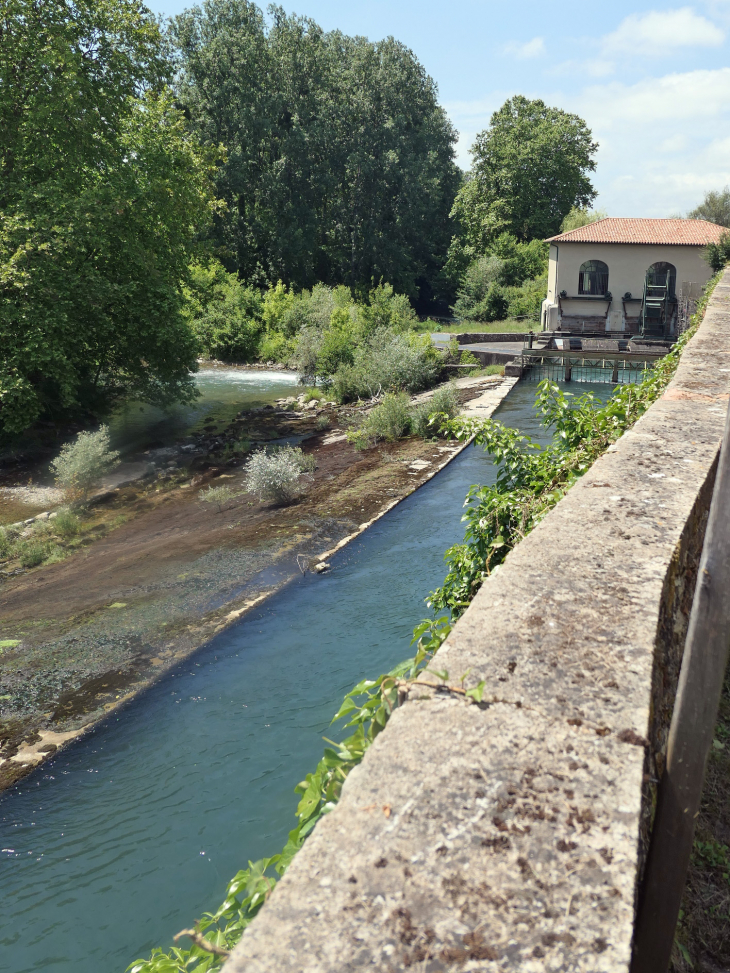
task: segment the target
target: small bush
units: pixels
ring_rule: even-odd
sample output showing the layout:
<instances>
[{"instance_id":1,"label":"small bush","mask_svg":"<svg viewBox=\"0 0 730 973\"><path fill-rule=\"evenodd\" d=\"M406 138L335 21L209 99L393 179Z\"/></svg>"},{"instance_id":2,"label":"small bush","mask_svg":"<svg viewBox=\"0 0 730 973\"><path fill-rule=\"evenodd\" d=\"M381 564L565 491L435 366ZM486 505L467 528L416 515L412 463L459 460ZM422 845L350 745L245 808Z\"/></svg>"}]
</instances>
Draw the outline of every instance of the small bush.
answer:
<instances>
[{"instance_id":1,"label":"small bush","mask_svg":"<svg viewBox=\"0 0 730 973\"><path fill-rule=\"evenodd\" d=\"M411 425L410 398L406 393L387 393L382 402L370 412L361 427L348 433L348 439L358 449L364 449L380 440L393 441L400 439L409 433Z\"/></svg>"},{"instance_id":2,"label":"small bush","mask_svg":"<svg viewBox=\"0 0 730 973\"><path fill-rule=\"evenodd\" d=\"M430 401L415 407L411 412L411 426L413 433L423 438L434 438L438 433L438 425L429 422L431 416L437 414L445 414L450 420L458 414L459 408L458 394L455 386L451 383L438 389Z\"/></svg>"},{"instance_id":3,"label":"small bush","mask_svg":"<svg viewBox=\"0 0 730 973\"><path fill-rule=\"evenodd\" d=\"M254 454L249 462L246 481L246 489L263 500L272 500L278 502L285 502L294 498L300 490L300 478L303 473L314 471L315 465L314 456L304 454L300 448L287 446L276 450L262 450Z\"/></svg>"},{"instance_id":4,"label":"small bush","mask_svg":"<svg viewBox=\"0 0 730 973\"><path fill-rule=\"evenodd\" d=\"M31 542L20 545L18 553L20 562L23 567L27 569L40 565L49 557L52 552L52 545L36 541Z\"/></svg>"},{"instance_id":5,"label":"small bush","mask_svg":"<svg viewBox=\"0 0 730 973\"><path fill-rule=\"evenodd\" d=\"M55 475L56 483L65 491L68 498L73 501L86 501L93 485L105 474L119 463L119 453L110 449L109 427L101 426L97 432L80 432L74 441L63 446L58 457L50 463Z\"/></svg>"},{"instance_id":6,"label":"small bush","mask_svg":"<svg viewBox=\"0 0 730 973\"><path fill-rule=\"evenodd\" d=\"M0 558L6 558L8 555L11 548L11 542L4 528L0 528Z\"/></svg>"},{"instance_id":7,"label":"small bush","mask_svg":"<svg viewBox=\"0 0 730 973\"><path fill-rule=\"evenodd\" d=\"M459 363L463 365L474 365L479 366L480 364L479 359L472 353L468 351L463 351L461 354Z\"/></svg>"},{"instance_id":8,"label":"small bush","mask_svg":"<svg viewBox=\"0 0 730 973\"><path fill-rule=\"evenodd\" d=\"M428 338L397 334L381 331L376 333L366 345L358 350L354 365L341 365L333 377L333 392L336 400L342 403L362 398L371 398L383 393L403 390L413 393L427 388L433 384L442 366L440 356Z\"/></svg>"},{"instance_id":9,"label":"small bush","mask_svg":"<svg viewBox=\"0 0 730 973\"><path fill-rule=\"evenodd\" d=\"M199 491L199 498L202 502L215 504L218 508L218 512L221 513L225 503L239 495L237 491L226 485L221 485L216 487L210 486L205 490Z\"/></svg>"},{"instance_id":10,"label":"small bush","mask_svg":"<svg viewBox=\"0 0 730 973\"><path fill-rule=\"evenodd\" d=\"M318 417L315 424L318 431L323 431L329 428L330 424L330 420L328 416L323 414Z\"/></svg>"},{"instance_id":11,"label":"small bush","mask_svg":"<svg viewBox=\"0 0 730 973\"><path fill-rule=\"evenodd\" d=\"M55 518L49 523L55 533L64 538L69 539L75 536L80 532L81 524L79 517L69 510L60 510Z\"/></svg>"},{"instance_id":12,"label":"small bush","mask_svg":"<svg viewBox=\"0 0 730 973\"><path fill-rule=\"evenodd\" d=\"M387 441L394 441L406 435L410 429L410 399L406 393L390 393L385 395L383 401L369 414L366 424L369 431L375 439L383 439Z\"/></svg>"}]
</instances>

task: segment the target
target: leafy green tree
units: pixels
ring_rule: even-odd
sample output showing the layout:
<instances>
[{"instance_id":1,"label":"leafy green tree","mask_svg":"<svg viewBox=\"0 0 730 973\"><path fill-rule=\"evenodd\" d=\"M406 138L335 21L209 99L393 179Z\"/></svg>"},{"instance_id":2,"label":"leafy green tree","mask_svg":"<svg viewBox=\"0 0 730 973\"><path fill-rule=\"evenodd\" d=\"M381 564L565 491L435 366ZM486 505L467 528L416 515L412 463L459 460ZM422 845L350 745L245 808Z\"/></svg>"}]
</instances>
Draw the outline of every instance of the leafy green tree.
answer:
<instances>
[{"instance_id":1,"label":"leafy green tree","mask_svg":"<svg viewBox=\"0 0 730 973\"><path fill-rule=\"evenodd\" d=\"M134 0L6 0L0 16L0 292L0 432L17 434L41 416L103 411L118 397L131 396L158 403L195 396L190 370L195 367L197 345L184 319L182 286L198 230L210 218L212 159L201 151L165 86L168 68L165 45L153 16Z\"/></svg>"},{"instance_id":2,"label":"leafy green tree","mask_svg":"<svg viewBox=\"0 0 730 973\"><path fill-rule=\"evenodd\" d=\"M730 230L722 233L719 243L709 243L704 249L704 256L714 272L717 272L725 267L730 260Z\"/></svg>"},{"instance_id":3,"label":"leafy green tree","mask_svg":"<svg viewBox=\"0 0 730 973\"><path fill-rule=\"evenodd\" d=\"M175 19L170 34L179 56L178 93L204 143L227 146L228 158L219 175L218 192L227 202L227 212L216 220L213 237L226 266L257 287L281 281L298 288L312 287L318 280L331 285L346 284L364 294L378 281L389 280L397 290L412 296L427 290L444 260L452 231L449 214L460 176L454 162L455 132L437 101L436 87L409 50L391 38L377 44L335 32L326 35L314 22L271 7L272 23L268 28L258 7L247 0L210 0Z\"/></svg>"},{"instance_id":4,"label":"leafy green tree","mask_svg":"<svg viewBox=\"0 0 730 973\"><path fill-rule=\"evenodd\" d=\"M702 203L688 214L688 218L706 220L722 226L730 227L730 186L726 186L722 191L708 191Z\"/></svg>"},{"instance_id":5,"label":"leafy green tree","mask_svg":"<svg viewBox=\"0 0 730 973\"><path fill-rule=\"evenodd\" d=\"M602 210L595 210L573 206L562 222L560 228L561 233L582 227L607 217L607 212Z\"/></svg>"},{"instance_id":6,"label":"leafy green tree","mask_svg":"<svg viewBox=\"0 0 730 973\"><path fill-rule=\"evenodd\" d=\"M456 198L453 211L461 226L462 247L468 249L471 257L486 253L497 236L506 231L523 241L547 237L558 232L563 220L573 207L586 207L597 196L587 174L595 169L594 155L598 147L584 121L577 116L545 105L541 100L529 100L523 96L515 96L507 101L491 118L490 127L478 135L472 148L473 162L471 177L461 188Z\"/></svg>"}]
</instances>

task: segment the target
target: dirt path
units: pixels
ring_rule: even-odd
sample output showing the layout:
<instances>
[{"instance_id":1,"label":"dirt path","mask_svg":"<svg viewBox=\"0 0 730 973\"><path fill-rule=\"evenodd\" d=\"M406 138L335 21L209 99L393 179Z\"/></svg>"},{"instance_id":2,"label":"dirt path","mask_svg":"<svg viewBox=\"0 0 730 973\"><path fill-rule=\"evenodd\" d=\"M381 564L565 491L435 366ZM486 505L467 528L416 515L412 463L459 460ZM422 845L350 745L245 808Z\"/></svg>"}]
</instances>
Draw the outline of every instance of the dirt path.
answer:
<instances>
[{"instance_id":1,"label":"dirt path","mask_svg":"<svg viewBox=\"0 0 730 973\"><path fill-rule=\"evenodd\" d=\"M124 702L292 577L298 570L338 544L425 482L461 448L457 444L409 439L356 452L340 430L315 432L312 417L304 421L302 448L315 456L317 470L299 500L285 506L263 503L245 492L222 509L198 501L199 486L211 482L243 489L243 464L210 470L182 484L134 491L109 502L122 508L129 521L62 562L42 567L5 582L0 595L0 639L20 642L0 652L0 788L9 786L62 745ZM463 398L472 399L501 380L463 381ZM283 415L267 432L272 437L291 430L292 420Z\"/></svg>"}]
</instances>

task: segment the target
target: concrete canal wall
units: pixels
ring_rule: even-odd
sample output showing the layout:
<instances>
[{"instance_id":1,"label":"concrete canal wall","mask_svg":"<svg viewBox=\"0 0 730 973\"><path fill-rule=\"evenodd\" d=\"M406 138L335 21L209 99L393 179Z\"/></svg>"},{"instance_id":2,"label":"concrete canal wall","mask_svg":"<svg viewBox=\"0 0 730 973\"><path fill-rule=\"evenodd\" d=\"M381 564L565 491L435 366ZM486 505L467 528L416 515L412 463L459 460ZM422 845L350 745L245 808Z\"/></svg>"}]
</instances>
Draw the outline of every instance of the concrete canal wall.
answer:
<instances>
[{"instance_id":1,"label":"concrete canal wall","mask_svg":"<svg viewBox=\"0 0 730 973\"><path fill-rule=\"evenodd\" d=\"M415 690L347 780L339 805L319 824L226 964L227 973L423 970L628 971L636 896L650 826L652 802L665 744L730 386L730 272L725 273L665 395L602 457L541 524L509 556L502 569L485 584L437 656L433 669L447 669L451 680L486 681L485 705L479 706Z\"/></svg>"}]
</instances>

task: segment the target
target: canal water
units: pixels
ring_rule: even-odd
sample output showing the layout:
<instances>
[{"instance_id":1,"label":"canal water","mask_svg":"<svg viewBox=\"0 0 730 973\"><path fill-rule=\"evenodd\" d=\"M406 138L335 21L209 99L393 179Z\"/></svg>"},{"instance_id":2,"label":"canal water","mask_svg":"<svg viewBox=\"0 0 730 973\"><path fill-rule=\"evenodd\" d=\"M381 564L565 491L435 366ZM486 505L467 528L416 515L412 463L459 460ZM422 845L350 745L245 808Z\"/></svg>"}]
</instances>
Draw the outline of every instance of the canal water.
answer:
<instances>
[{"instance_id":1,"label":"canal water","mask_svg":"<svg viewBox=\"0 0 730 973\"><path fill-rule=\"evenodd\" d=\"M427 611L422 599L444 579L443 552L463 536L462 502L470 484L494 482L494 468L488 455L471 446L433 479L332 559L331 573L299 578L238 624L224 632L129 705L0 798L0 969L5 973L119 973L156 945L170 946L172 935L221 903L228 880L249 861L279 852L294 821L296 783L315 767L324 746L322 736L338 734L327 726L344 693L363 676L376 676L410 655L410 632ZM546 441L533 413L534 386L519 383L501 406L497 419ZM605 399L611 387L594 385L592 390Z\"/></svg>"}]
</instances>

